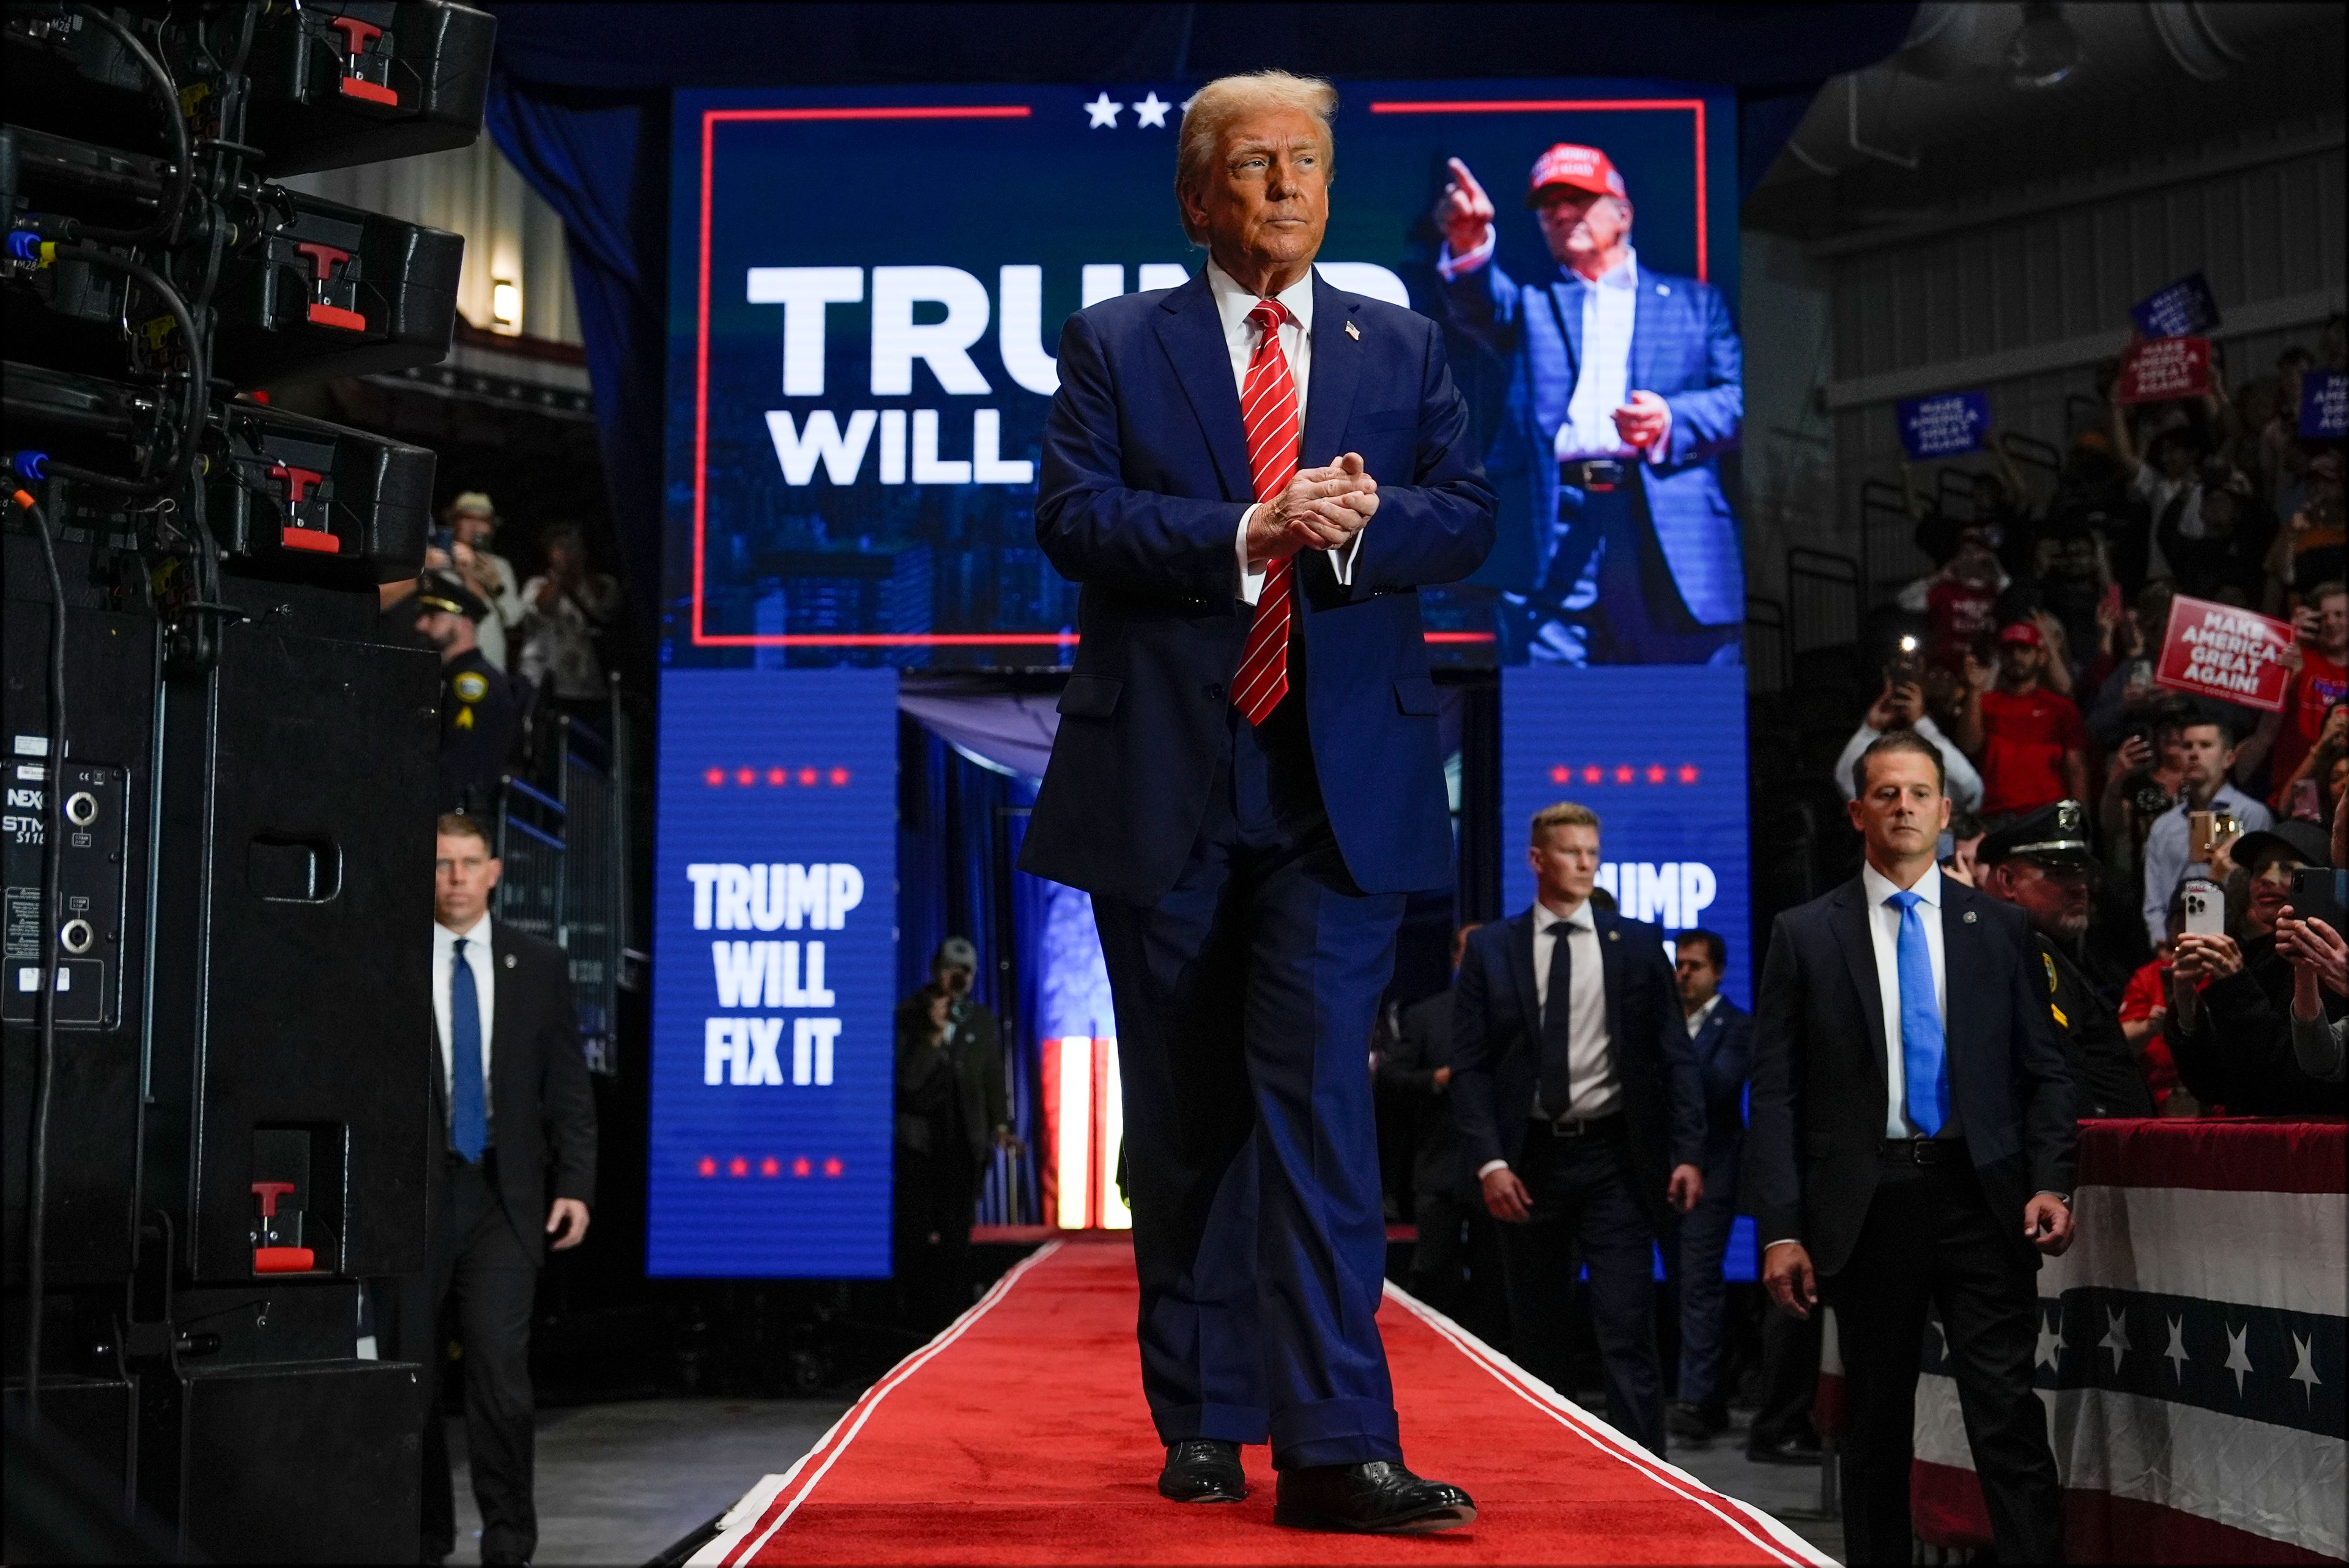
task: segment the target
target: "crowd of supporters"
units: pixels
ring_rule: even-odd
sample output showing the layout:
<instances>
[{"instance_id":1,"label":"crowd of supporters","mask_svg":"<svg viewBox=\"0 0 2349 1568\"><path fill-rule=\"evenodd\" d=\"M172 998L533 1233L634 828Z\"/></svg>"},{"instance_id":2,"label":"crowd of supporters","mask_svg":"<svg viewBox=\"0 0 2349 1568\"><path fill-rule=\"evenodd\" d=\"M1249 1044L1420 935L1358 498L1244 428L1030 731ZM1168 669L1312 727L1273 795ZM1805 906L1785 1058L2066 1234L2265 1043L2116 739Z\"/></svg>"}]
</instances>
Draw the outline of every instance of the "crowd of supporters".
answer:
<instances>
[{"instance_id":1,"label":"crowd of supporters","mask_svg":"<svg viewBox=\"0 0 2349 1568\"><path fill-rule=\"evenodd\" d=\"M1851 738L1837 782L1849 790L1849 760L1884 731L1910 728L1941 750L1957 813L1945 867L1998 894L1975 857L1983 837L2071 802L2084 849L2040 857L2084 888L2085 919L2038 919L2115 1017L2129 1059L2160 1115L2337 1113L2344 1107L2335 1023L2349 1010L2334 903L2313 907L2313 879L2294 909L2294 872L2344 866L2338 805L2349 776L2349 539L2344 532L2342 442L2303 439L2298 426L2302 376L2344 366L2343 325L2336 316L2313 350L2297 348L2231 388L2216 366L2210 393L2175 403L2127 405L2106 394L2099 420L2075 436L2052 478L2034 483L1993 442L1991 467L1949 505L1912 499L1916 543L1939 564L1904 589L1881 688ZM2164 635L2179 596L2259 612L2293 625L2283 706L2275 711L2177 691L2155 681ZM2185 886L2205 878L2221 890L2223 914L2189 922Z\"/></svg>"}]
</instances>

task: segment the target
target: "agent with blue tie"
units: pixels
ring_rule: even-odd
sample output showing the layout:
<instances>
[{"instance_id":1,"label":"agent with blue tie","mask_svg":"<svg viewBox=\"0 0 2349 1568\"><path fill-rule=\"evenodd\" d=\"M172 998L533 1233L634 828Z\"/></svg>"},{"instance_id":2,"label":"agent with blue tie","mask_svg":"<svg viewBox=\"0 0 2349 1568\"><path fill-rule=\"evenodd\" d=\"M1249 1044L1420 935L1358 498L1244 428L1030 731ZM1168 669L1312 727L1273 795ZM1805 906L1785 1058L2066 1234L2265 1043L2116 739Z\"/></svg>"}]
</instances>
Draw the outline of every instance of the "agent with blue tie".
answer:
<instances>
[{"instance_id":1,"label":"agent with blue tie","mask_svg":"<svg viewBox=\"0 0 2349 1568\"><path fill-rule=\"evenodd\" d=\"M1724 296L1702 282L1643 267L1631 244L1633 207L1624 177L1601 149L1562 142L1541 154L1530 173L1525 204L1534 212L1555 266L1521 285L1497 265L1494 202L1457 158L1433 216L1446 241L1435 265L1444 285L1429 303L1457 351L1495 365L1502 374L1462 377L1470 387L1506 384L1506 405L1479 426L1495 430L1488 460L1505 522L1493 559L1479 577L1504 589L1503 661L1673 663L1736 662L1744 591L1738 524L1720 480L1719 457L1739 445L1743 421L1742 348Z\"/></svg>"},{"instance_id":2,"label":"agent with blue tie","mask_svg":"<svg viewBox=\"0 0 2349 1568\"><path fill-rule=\"evenodd\" d=\"M1951 815L1940 756L1931 743L1905 730L1882 735L1856 762L1851 817L1867 842L1861 877L1776 919L1756 1004L1747 1179L1763 1241L1764 1289L1781 1309L1807 1317L1823 1292L1836 1310L1849 1412L1841 1460L1848 1561L1857 1565L1910 1562L1909 1490L1915 1390L1929 1308L1937 1307L2001 1563L2060 1562L2059 1490L2044 1409L2032 1383L2040 1318L2034 1280L2040 1256L2062 1253L2074 1233L2069 1204L2077 1163L2074 1085L2048 1008L2026 915L1940 875L1934 852Z\"/></svg>"},{"instance_id":3,"label":"agent with blue tie","mask_svg":"<svg viewBox=\"0 0 2349 1568\"><path fill-rule=\"evenodd\" d=\"M428 1268L406 1279L388 1316L393 1355L423 1367L422 1559L437 1563L456 1545L451 1475L437 1379L446 1363L439 1324L449 1303L464 1354L469 1468L482 1522L481 1551L483 1563L528 1563L535 1550L533 1401L529 1372L529 1334L537 1276L549 1235L556 1251L577 1247L588 1231L596 1158L595 1113L564 951L492 919L488 906L502 867L478 818L451 814L438 818L433 943L435 1044L428 1065L432 1098L448 1132L443 1158L428 1178Z\"/></svg>"}]
</instances>

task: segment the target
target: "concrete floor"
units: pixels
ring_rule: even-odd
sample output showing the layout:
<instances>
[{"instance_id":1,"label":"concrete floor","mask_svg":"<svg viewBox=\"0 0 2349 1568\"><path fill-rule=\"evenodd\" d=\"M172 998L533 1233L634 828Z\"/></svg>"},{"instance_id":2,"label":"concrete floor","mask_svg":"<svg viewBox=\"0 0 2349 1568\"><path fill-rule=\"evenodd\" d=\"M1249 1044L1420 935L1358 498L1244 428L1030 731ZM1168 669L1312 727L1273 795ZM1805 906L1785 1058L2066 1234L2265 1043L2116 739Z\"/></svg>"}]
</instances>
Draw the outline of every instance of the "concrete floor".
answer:
<instances>
[{"instance_id":1,"label":"concrete floor","mask_svg":"<svg viewBox=\"0 0 2349 1568\"><path fill-rule=\"evenodd\" d=\"M816 1441L845 1407L837 1400L644 1400L546 1411L539 1417L537 1474L541 1539L536 1561L548 1564L641 1565L722 1511L764 1475L781 1471ZM1817 1517L1818 1469L1755 1465L1744 1458L1748 1411L1733 1411L1733 1428L1704 1448L1673 1448L1670 1459L1716 1490L1761 1506L1838 1562L1842 1554L1842 1525ZM450 1563L479 1563L478 1517L463 1468L462 1422L453 1422L450 1436L458 1464L456 1496L460 1543Z\"/></svg>"},{"instance_id":2,"label":"concrete floor","mask_svg":"<svg viewBox=\"0 0 2349 1568\"><path fill-rule=\"evenodd\" d=\"M535 1562L560 1565L636 1565L644 1563L730 1505L765 1474L781 1471L813 1445L846 1407L844 1402L823 1400L660 1399L548 1410L539 1414L536 1466L540 1538ZM450 1425L450 1446L456 1467L457 1550L448 1561L454 1565L478 1563L480 1521L464 1468L463 1422Z\"/></svg>"}]
</instances>

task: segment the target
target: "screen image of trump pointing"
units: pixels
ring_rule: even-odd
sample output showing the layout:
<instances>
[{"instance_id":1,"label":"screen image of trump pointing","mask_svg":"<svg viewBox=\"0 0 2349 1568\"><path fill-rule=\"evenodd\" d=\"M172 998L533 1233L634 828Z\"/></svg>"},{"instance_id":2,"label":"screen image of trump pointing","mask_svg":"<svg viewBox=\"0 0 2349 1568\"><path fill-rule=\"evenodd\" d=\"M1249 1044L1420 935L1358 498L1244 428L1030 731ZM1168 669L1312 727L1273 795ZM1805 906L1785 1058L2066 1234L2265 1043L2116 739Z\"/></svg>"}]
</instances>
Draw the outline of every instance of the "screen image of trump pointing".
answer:
<instances>
[{"instance_id":1,"label":"screen image of trump pointing","mask_svg":"<svg viewBox=\"0 0 2349 1568\"><path fill-rule=\"evenodd\" d=\"M1430 311L1443 320L1458 384L1505 398L1501 409L1478 408L1478 428L1494 431L1485 465L1500 498L1498 544L1478 580L1501 589L1497 627L1502 663L1736 663L1744 596L1739 526L1720 480L1720 456L1739 445L1742 420L1742 350L1724 297L1705 283L1643 267L1632 243L1633 204L1625 177L1602 149L1559 142L1534 161L1525 197L1552 262L1539 275L1520 282L1499 265L1495 203L1465 162L1454 157L1433 217L1444 238L1435 266L1442 284Z\"/></svg>"}]
</instances>

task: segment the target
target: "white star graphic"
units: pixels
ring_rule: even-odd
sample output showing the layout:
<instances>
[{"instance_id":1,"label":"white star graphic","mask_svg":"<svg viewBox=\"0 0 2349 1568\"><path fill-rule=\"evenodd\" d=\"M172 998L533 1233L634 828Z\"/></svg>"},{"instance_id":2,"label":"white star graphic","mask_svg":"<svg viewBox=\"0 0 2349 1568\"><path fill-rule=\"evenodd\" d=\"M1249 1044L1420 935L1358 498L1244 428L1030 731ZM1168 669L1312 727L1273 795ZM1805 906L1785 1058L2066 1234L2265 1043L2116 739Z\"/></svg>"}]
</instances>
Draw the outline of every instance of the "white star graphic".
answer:
<instances>
[{"instance_id":1,"label":"white star graphic","mask_svg":"<svg viewBox=\"0 0 2349 1568\"><path fill-rule=\"evenodd\" d=\"M2168 1319L2168 1344L2163 1354L2173 1365L2173 1380L2182 1382L2182 1366L2190 1359L2183 1345L2182 1317L2171 1317Z\"/></svg>"},{"instance_id":2,"label":"white star graphic","mask_svg":"<svg viewBox=\"0 0 2349 1568\"><path fill-rule=\"evenodd\" d=\"M1154 89L1143 99L1133 104L1137 118L1137 128L1165 128L1165 115L1174 106L1158 99Z\"/></svg>"},{"instance_id":3,"label":"white star graphic","mask_svg":"<svg viewBox=\"0 0 2349 1568\"><path fill-rule=\"evenodd\" d=\"M2245 1345L2248 1330L2248 1324L2241 1329L2228 1328L2229 1353L2223 1366L2234 1374L2240 1397L2243 1391L2245 1375L2254 1370L2249 1360Z\"/></svg>"},{"instance_id":4,"label":"white star graphic","mask_svg":"<svg viewBox=\"0 0 2349 1568\"><path fill-rule=\"evenodd\" d=\"M2060 1355L2066 1345L2061 1332L2060 1309L2052 1320L2044 1319L2038 1334L2033 1366L2044 1365L2060 1371Z\"/></svg>"},{"instance_id":5,"label":"white star graphic","mask_svg":"<svg viewBox=\"0 0 2349 1568\"><path fill-rule=\"evenodd\" d=\"M2108 1324L2107 1330L2098 1343L2098 1347L2110 1349L2113 1358L2113 1369L2116 1374L2126 1354L2133 1348L2127 1334L2124 1312L2106 1308Z\"/></svg>"},{"instance_id":6,"label":"white star graphic","mask_svg":"<svg viewBox=\"0 0 2349 1568\"><path fill-rule=\"evenodd\" d=\"M2312 1346L2313 1337L2303 1337L2294 1333L2292 1337L2297 1357L2295 1368L2290 1376L2292 1379L2302 1383L2305 1400L2313 1401L2313 1388L2322 1384L2313 1368Z\"/></svg>"},{"instance_id":7,"label":"white star graphic","mask_svg":"<svg viewBox=\"0 0 2349 1568\"><path fill-rule=\"evenodd\" d=\"M1088 129L1116 128L1118 113L1126 106L1111 100L1104 90L1096 99L1082 106L1090 117Z\"/></svg>"}]
</instances>

